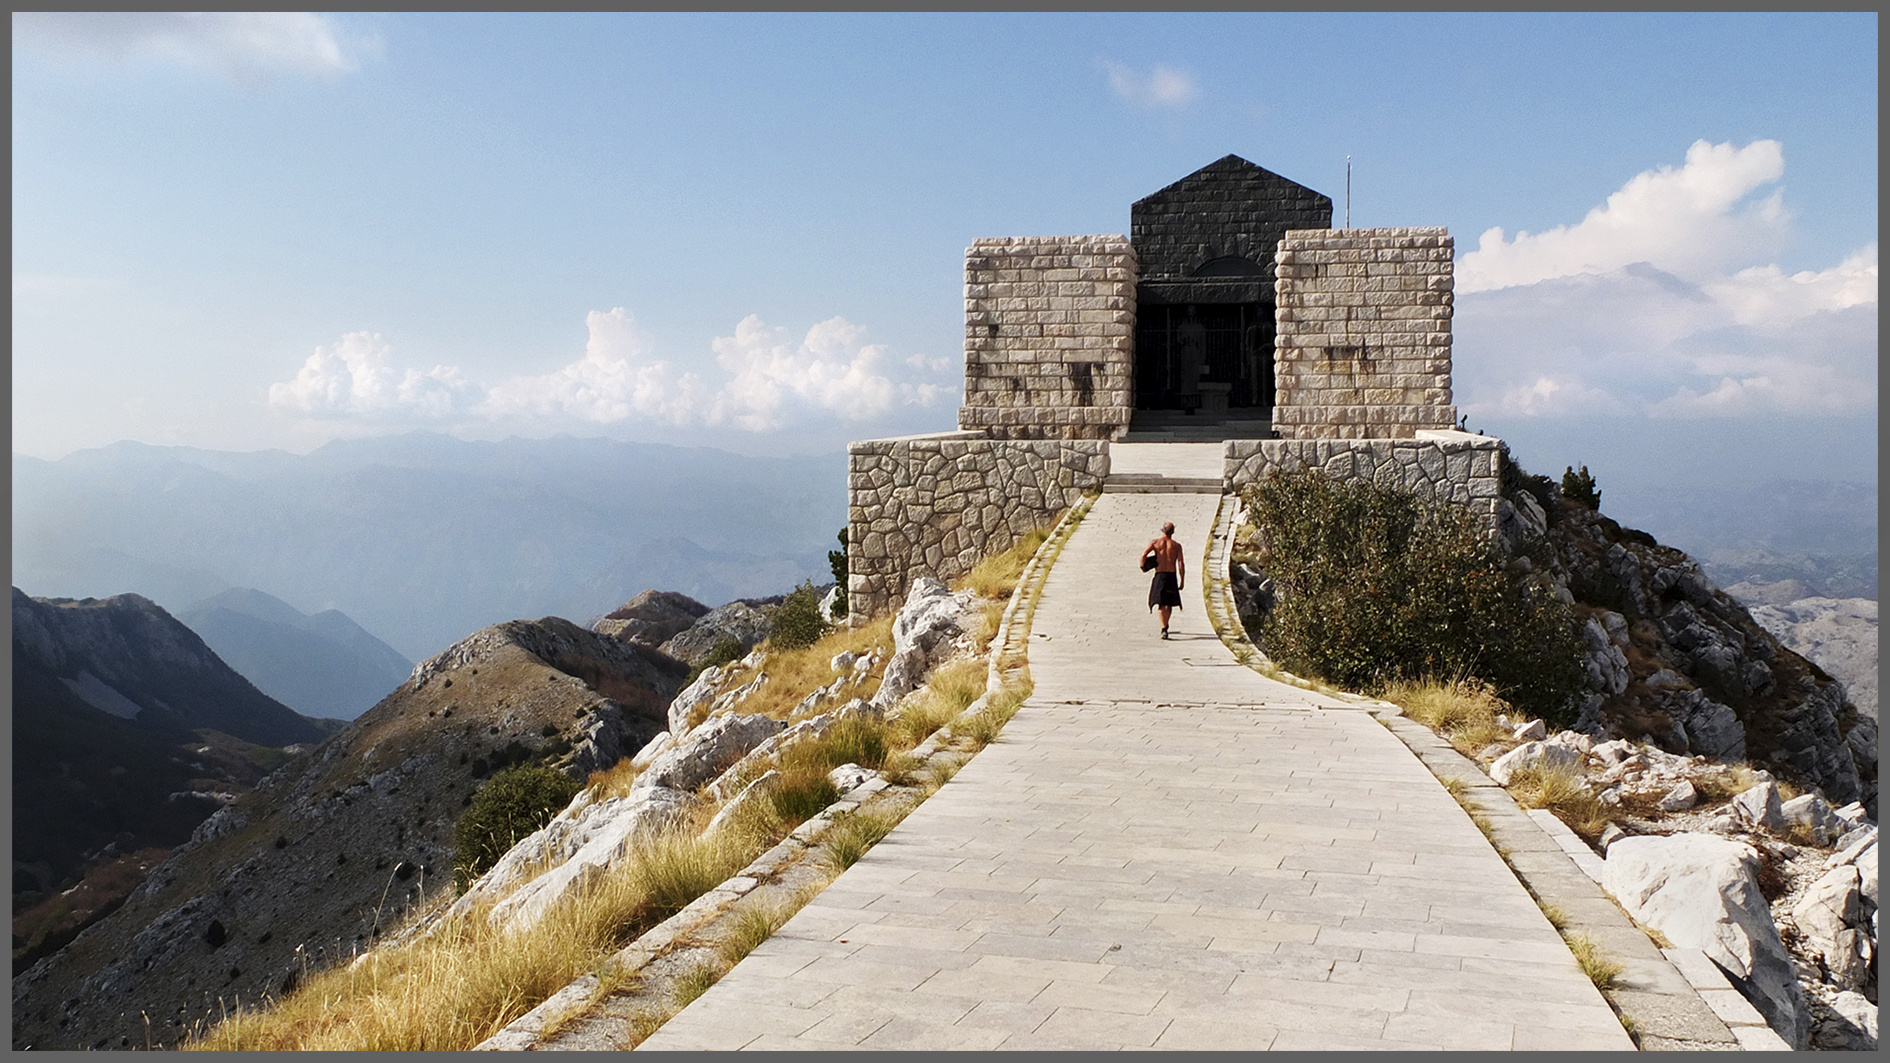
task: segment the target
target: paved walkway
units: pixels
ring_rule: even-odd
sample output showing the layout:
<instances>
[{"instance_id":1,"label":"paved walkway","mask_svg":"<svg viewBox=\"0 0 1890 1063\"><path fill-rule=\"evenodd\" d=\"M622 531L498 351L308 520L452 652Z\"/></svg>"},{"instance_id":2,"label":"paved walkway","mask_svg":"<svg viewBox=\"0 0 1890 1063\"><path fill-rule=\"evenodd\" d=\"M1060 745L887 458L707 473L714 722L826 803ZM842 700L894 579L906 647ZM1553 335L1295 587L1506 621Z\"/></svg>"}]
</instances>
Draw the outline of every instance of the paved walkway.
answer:
<instances>
[{"instance_id":1,"label":"paved walkway","mask_svg":"<svg viewBox=\"0 0 1890 1063\"><path fill-rule=\"evenodd\" d=\"M1211 631L1200 605L1198 572L1218 497L1198 494L1103 494L1069 543L1043 589L1030 647L1035 694L994 743L768 941L640 1046L651 1049L1538 1049L1633 1048L1617 1019L1522 887L1463 812L1409 750L1365 712L1265 678L1237 664ZM1166 519L1189 546L1188 590L1170 642L1159 641L1135 555ZM1148 456L1124 445L1121 471L1147 472ZM1190 446L1167 444L1168 453L1201 465Z\"/></svg>"}]
</instances>

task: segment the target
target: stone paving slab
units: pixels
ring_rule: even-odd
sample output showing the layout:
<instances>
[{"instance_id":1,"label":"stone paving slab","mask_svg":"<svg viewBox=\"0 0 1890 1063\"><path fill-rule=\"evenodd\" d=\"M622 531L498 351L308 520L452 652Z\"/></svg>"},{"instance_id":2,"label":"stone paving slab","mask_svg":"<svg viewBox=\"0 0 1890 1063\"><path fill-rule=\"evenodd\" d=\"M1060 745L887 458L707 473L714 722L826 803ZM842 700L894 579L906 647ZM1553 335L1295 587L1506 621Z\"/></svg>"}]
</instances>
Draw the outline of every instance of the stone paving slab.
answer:
<instances>
[{"instance_id":1,"label":"stone paving slab","mask_svg":"<svg viewBox=\"0 0 1890 1063\"><path fill-rule=\"evenodd\" d=\"M1420 761L1372 716L1343 702L1212 662L1233 660L1208 625L1198 586L1217 496L1108 494L1099 499L1049 575L1030 638L1030 666L1037 691L1000 736L829 889L639 1047L650 1049L1392 1049L1633 1048L1616 1017L1507 867ZM1169 642L1158 639L1135 559L1164 518L1188 545L1188 587Z\"/></svg>"}]
</instances>

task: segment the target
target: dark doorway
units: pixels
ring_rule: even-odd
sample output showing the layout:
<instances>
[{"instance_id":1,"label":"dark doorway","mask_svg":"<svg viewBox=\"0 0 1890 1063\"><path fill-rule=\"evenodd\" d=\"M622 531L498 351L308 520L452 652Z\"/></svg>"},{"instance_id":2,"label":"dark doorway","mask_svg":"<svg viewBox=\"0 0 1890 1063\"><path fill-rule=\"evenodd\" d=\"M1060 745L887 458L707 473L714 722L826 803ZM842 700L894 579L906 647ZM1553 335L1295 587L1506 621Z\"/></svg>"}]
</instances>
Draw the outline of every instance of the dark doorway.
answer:
<instances>
[{"instance_id":1,"label":"dark doorway","mask_svg":"<svg viewBox=\"0 0 1890 1063\"><path fill-rule=\"evenodd\" d=\"M1190 387L1188 365L1200 360L1198 383L1227 385L1226 404L1229 409L1271 408L1274 401L1274 307L1268 303L1225 304L1186 303L1144 306L1138 314L1135 343L1137 409L1159 410L1197 410L1203 405L1199 386Z\"/></svg>"}]
</instances>

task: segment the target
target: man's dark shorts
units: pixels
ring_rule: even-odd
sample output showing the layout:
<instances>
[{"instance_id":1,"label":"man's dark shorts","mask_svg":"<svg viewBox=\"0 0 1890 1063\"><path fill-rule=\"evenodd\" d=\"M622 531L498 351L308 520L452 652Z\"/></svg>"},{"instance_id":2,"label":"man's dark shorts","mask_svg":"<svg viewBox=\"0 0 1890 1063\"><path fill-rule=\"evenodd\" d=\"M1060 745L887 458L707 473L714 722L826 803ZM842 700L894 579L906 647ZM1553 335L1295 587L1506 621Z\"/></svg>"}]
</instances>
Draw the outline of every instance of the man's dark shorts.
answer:
<instances>
[{"instance_id":1,"label":"man's dark shorts","mask_svg":"<svg viewBox=\"0 0 1890 1063\"><path fill-rule=\"evenodd\" d=\"M1156 572L1151 583L1148 601L1150 610L1159 607L1181 608L1182 604L1176 572Z\"/></svg>"}]
</instances>

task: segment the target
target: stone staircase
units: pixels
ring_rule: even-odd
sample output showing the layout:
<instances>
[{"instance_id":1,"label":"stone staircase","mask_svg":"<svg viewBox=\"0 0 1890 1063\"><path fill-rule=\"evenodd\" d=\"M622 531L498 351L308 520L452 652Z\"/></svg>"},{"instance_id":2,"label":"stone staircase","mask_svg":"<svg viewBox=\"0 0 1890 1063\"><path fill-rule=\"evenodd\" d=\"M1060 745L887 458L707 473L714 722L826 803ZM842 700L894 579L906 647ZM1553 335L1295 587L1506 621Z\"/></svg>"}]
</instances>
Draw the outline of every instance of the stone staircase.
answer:
<instances>
[{"instance_id":1,"label":"stone staircase","mask_svg":"<svg viewBox=\"0 0 1890 1063\"><path fill-rule=\"evenodd\" d=\"M1163 493L1220 494L1222 489L1222 480L1217 477L1196 477L1144 472L1112 473L1106 479L1102 489L1103 493L1136 493L1140 494Z\"/></svg>"}]
</instances>

